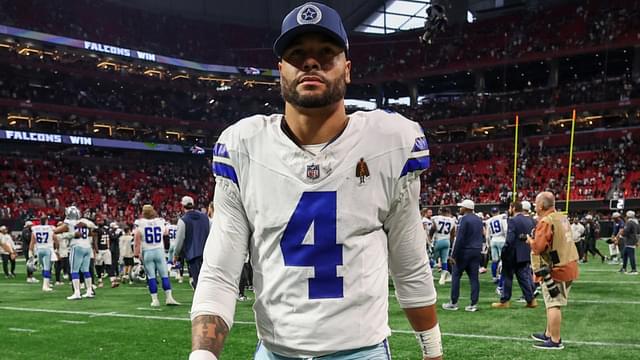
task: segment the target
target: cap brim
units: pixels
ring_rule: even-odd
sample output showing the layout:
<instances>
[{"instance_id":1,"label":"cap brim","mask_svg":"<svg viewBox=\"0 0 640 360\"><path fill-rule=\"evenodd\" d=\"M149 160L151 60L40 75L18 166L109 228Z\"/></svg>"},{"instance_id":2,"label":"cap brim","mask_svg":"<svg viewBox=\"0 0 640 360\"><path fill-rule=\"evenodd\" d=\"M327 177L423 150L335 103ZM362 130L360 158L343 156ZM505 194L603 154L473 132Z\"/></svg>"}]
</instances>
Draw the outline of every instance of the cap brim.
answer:
<instances>
[{"instance_id":1,"label":"cap brim","mask_svg":"<svg viewBox=\"0 0 640 360\"><path fill-rule=\"evenodd\" d=\"M315 24L307 24L295 27L284 33L279 36L274 43L273 48L275 54L278 58L282 58L282 55L293 39L298 36L307 33L321 33L328 36L344 49L347 53L346 44L342 38L332 31L322 26Z\"/></svg>"}]
</instances>

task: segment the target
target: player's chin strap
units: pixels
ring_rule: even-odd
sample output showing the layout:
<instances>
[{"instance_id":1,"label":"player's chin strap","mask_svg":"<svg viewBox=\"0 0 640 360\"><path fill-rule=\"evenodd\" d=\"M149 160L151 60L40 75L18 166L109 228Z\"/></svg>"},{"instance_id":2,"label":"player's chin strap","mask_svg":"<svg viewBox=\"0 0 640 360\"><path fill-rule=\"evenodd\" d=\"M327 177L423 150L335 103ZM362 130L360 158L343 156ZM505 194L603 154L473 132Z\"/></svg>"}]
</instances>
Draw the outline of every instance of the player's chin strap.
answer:
<instances>
[{"instance_id":1,"label":"player's chin strap","mask_svg":"<svg viewBox=\"0 0 640 360\"><path fill-rule=\"evenodd\" d=\"M442 356L443 352L442 344L441 339L441 334L439 324L436 324L433 328L423 331L416 331L415 334L417 340L421 347L423 354L423 358L432 358Z\"/></svg>"},{"instance_id":2,"label":"player's chin strap","mask_svg":"<svg viewBox=\"0 0 640 360\"><path fill-rule=\"evenodd\" d=\"M194 350L196 351L192 351L189 357L189 360L218 360L216 356L211 352L207 350Z\"/></svg>"}]
</instances>

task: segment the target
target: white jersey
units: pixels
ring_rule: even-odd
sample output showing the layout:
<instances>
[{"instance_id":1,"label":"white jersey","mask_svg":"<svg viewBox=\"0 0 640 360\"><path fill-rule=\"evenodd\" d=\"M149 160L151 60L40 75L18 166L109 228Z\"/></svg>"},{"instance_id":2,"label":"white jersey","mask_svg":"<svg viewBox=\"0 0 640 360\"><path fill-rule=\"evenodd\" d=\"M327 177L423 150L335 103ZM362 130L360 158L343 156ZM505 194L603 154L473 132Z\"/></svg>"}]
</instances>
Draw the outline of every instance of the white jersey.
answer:
<instances>
[{"instance_id":1,"label":"white jersey","mask_svg":"<svg viewBox=\"0 0 640 360\"><path fill-rule=\"evenodd\" d=\"M167 224L166 226L169 239L170 246L175 246L175 245L177 238L176 239L177 233L177 225L171 224Z\"/></svg>"},{"instance_id":2,"label":"white jersey","mask_svg":"<svg viewBox=\"0 0 640 360\"><path fill-rule=\"evenodd\" d=\"M13 240L10 234L0 234L0 245L4 244L9 245L13 250L15 247L13 241ZM10 253L6 252L2 246L0 246L0 254L7 255Z\"/></svg>"},{"instance_id":3,"label":"white jersey","mask_svg":"<svg viewBox=\"0 0 640 360\"><path fill-rule=\"evenodd\" d=\"M35 248L38 249L44 248L48 248L52 249L53 247L54 228L49 225L36 225L31 227L32 231L35 238Z\"/></svg>"},{"instance_id":4,"label":"white jersey","mask_svg":"<svg viewBox=\"0 0 640 360\"><path fill-rule=\"evenodd\" d=\"M206 242L202 269L192 308L192 318L205 314L218 314L232 327L238 283L247 250L251 250L256 300L254 307L259 337L269 350L288 357L315 357L338 351L378 344L391 334L388 325L388 273L394 278L397 298L403 308L421 307L436 303L436 294L424 246L426 236L419 211L420 173L430 164L427 142L419 125L400 116L382 111L352 113L344 132L315 155L300 148L286 135L281 115L255 116L240 121L223 132L214 148L214 170L216 177L214 225Z\"/></svg>"},{"instance_id":5,"label":"white jersey","mask_svg":"<svg viewBox=\"0 0 640 360\"><path fill-rule=\"evenodd\" d=\"M422 217L422 223L424 228L427 233L428 234L429 234L432 227L433 223L432 219L426 217Z\"/></svg>"},{"instance_id":6,"label":"white jersey","mask_svg":"<svg viewBox=\"0 0 640 360\"><path fill-rule=\"evenodd\" d=\"M494 216L487 220L486 223L487 232L491 241L497 241L502 242L506 241L507 227L507 220L503 214L498 215Z\"/></svg>"},{"instance_id":7,"label":"white jersey","mask_svg":"<svg viewBox=\"0 0 640 360\"><path fill-rule=\"evenodd\" d=\"M575 224L571 224L572 236L572 238L574 242L578 242L582 240L583 236L584 236L585 228L582 224L578 223L573 223Z\"/></svg>"},{"instance_id":8,"label":"white jersey","mask_svg":"<svg viewBox=\"0 0 640 360\"><path fill-rule=\"evenodd\" d=\"M433 235L433 241L440 240L450 240L450 236L451 232L455 229L456 225L456 221L454 218L446 216L437 215L432 217L433 225L436 229Z\"/></svg>"},{"instance_id":9,"label":"white jersey","mask_svg":"<svg viewBox=\"0 0 640 360\"><path fill-rule=\"evenodd\" d=\"M147 250L159 248L160 249L164 249L163 238L165 231L165 220L161 218L149 219L144 219L142 218L138 220L138 228L135 230L140 233L141 237L141 250Z\"/></svg>"},{"instance_id":10,"label":"white jersey","mask_svg":"<svg viewBox=\"0 0 640 360\"><path fill-rule=\"evenodd\" d=\"M96 228L95 224L88 220L83 218L79 220L73 220L65 219L64 222L68 227L70 232L74 233L74 238L70 242L70 247L79 246L86 248L90 248L93 247L93 240L91 234L91 230ZM79 222L83 222L86 226L78 226ZM75 236L76 231L79 233L79 237Z\"/></svg>"}]
</instances>

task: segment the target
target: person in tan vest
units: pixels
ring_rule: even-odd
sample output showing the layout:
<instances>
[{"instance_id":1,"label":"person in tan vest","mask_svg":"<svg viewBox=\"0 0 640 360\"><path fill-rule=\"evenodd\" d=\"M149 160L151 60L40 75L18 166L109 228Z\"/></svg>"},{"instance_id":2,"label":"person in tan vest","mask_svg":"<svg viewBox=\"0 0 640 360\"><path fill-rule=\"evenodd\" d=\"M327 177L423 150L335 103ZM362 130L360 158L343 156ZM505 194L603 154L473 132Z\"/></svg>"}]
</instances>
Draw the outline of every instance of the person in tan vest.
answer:
<instances>
[{"instance_id":1,"label":"person in tan vest","mask_svg":"<svg viewBox=\"0 0 640 360\"><path fill-rule=\"evenodd\" d=\"M536 210L539 220L536 226L534 237L528 237L527 241L531 247L532 257L532 266L536 277L536 281L540 282L546 308L547 324L545 332L532 334L532 338L537 341L534 348L554 350L563 349L560 333L562 316L561 308L567 305L568 295L573 281L578 278L578 254L572 238L570 225L567 216L555 210L555 196L550 192L542 192L537 195L535 203Z\"/></svg>"}]
</instances>

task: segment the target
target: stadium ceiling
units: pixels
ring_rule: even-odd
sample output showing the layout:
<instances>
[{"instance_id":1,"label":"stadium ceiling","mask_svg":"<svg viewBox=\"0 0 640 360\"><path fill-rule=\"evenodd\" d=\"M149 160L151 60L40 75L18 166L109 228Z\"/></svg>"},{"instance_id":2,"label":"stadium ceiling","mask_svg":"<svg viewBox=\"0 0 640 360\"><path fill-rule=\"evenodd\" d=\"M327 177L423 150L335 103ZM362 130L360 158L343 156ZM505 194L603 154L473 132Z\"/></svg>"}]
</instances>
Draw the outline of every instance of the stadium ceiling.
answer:
<instances>
[{"instance_id":1,"label":"stadium ceiling","mask_svg":"<svg viewBox=\"0 0 640 360\"><path fill-rule=\"evenodd\" d=\"M266 27L275 31L279 31L283 17L292 9L307 2L303 0L245 0L223 1L199 0L107 0L121 6L132 7L154 13L166 15L175 15L187 18L192 18L219 23L235 24L262 28ZM351 31L362 23L388 1L382 0L314 0L332 6L341 14L346 30Z\"/></svg>"},{"instance_id":2,"label":"stadium ceiling","mask_svg":"<svg viewBox=\"0 0 640 360\"><path fill-rule=\"evenodd\" d=\"M430 5L431 0L388 0L372 14L359 26L355 28L355 31L368 33L385 34L396 32L402 30L408 30L423 27L424 25L426 8Z\"/></svg>"}]
</instances>

